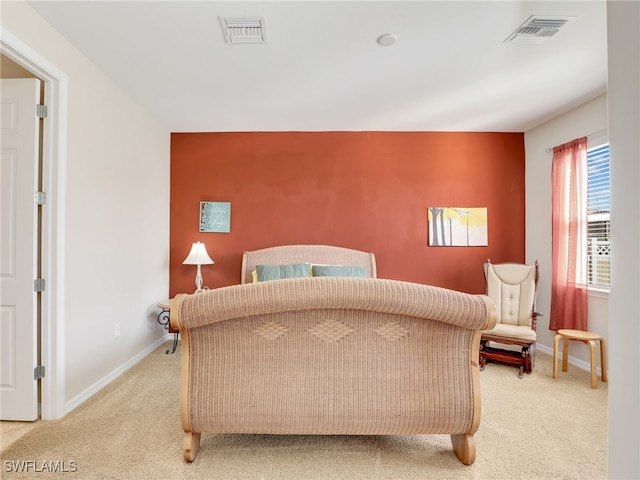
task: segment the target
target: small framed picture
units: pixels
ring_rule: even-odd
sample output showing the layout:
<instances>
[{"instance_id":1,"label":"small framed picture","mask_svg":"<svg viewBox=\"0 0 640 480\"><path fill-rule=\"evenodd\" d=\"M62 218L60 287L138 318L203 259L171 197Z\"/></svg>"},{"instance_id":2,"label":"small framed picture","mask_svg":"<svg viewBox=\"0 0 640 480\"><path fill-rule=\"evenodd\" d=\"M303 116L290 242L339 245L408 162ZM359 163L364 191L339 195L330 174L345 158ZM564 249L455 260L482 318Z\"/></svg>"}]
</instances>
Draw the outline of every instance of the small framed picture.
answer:
<instances>
[{"instance_id":1,"label":"small framed picture","mask_svg":"<svg viewBox=\"0 0 640 480\"><path fill-rule=\"evenodd\" d=\"M428 207L428 246L488 246L488 219L486 207L471 208L467 207Z\"/></svg>"},{"instance_id":2,"label":"small framed picture","mask_svg":"<svg viewBox=\"0 0 640 480\"><path fill-rule=\"evenodd\" d=\"M230 202L200 202L199 232L230 233L230 210L231 206Z\"/></svg>"}]
</instances>

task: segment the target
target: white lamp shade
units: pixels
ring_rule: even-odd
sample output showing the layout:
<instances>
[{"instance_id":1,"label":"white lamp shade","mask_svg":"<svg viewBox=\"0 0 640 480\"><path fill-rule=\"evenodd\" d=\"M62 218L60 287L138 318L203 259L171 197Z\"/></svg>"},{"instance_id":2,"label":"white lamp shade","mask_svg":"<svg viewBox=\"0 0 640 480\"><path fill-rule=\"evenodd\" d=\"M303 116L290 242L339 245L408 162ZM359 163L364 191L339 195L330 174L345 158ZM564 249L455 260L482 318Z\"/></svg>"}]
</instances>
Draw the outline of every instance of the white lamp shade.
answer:
<instances>
[{"instance_id":1,"label":"white lamp shade","mask_svg":"<svg viewBox=\"0 0 640 480\"><path fill-rule=\"evenodd\" d=\"M183 262L183 264L194 265L203 265L214 264L214 261L210 257L208 253L204 244L200 242L192 243L192 247L187 257Z\"/></svg>"}]
</instances>

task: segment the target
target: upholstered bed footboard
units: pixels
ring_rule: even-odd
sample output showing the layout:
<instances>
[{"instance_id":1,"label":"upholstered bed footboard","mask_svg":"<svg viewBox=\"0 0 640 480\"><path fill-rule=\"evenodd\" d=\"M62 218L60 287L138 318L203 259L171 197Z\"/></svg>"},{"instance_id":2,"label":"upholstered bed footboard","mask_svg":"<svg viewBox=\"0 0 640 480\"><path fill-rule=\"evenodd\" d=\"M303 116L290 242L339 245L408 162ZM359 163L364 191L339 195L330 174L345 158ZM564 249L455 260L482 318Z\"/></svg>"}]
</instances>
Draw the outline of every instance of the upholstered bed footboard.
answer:
<instances>
[{"instance_id":1,"label":"upholstered bed footboard","mask_svg":"<svg viewBox=\"0 0 640 480\"><path fill-rule=\"evenodd\" d=\"M405 282L368 278L321 277L288 279L226 287L199 294L176 296L171 305L171 325L182 333L182 357L181 418L185 433L184 458L190 461L196 457L201 432L297 434L451 434L454 451L463 464L471 464L475 459L474 433L480 422L480 395L478 365L480 334L495 324L495 308L487 297Z\"/></svg>"}]
</instances>

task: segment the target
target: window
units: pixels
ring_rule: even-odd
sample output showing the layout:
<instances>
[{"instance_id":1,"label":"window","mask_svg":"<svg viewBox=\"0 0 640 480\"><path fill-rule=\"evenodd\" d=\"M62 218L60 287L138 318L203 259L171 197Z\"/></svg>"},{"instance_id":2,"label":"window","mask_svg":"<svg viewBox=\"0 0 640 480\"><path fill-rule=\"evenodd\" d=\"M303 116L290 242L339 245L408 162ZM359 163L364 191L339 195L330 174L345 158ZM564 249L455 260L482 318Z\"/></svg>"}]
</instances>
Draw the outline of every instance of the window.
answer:
<instances>
[{"instance_id":1,"label":"window","mask_svg":"<svg viewBox=\"0 0 640 480\"><path fill-rule=\"evenodd\" d=\"M609 144L601 144L587 150L588 182L588 196L587 200L588 214L588 253L588 287L600 290L609 290L610 284L610 177Z\"/></svg>"}]
</instances>

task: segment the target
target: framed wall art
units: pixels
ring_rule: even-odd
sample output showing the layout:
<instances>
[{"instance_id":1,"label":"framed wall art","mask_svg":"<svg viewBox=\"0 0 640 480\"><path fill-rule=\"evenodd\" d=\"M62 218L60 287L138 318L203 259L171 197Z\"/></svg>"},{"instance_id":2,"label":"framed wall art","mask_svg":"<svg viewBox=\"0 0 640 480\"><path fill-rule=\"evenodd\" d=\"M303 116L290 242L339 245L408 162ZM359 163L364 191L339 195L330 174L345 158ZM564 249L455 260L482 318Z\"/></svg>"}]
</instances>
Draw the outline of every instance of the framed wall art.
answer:
<instances>
[{"instance_id":1,"label":"framed wall art","mask_svg":"<svg viewBox=\"0 0 640 480\"><path fill-rule=\"evenodd\" d=\"M199 229L200 232L226 233L230 233L230 212L231 206L230 202L200 202Z\"/></svg>"},{"instance_id":2,"label":"framed wall art","mask_svg":"<svg viewBox=\"0 0 640 480\"><path fill-rule=\"evenodd\" d=\"M471 208L465 207L428 207L428 246L488 246L488 220L486 207Z\"/></svg>"}]
</instances>

